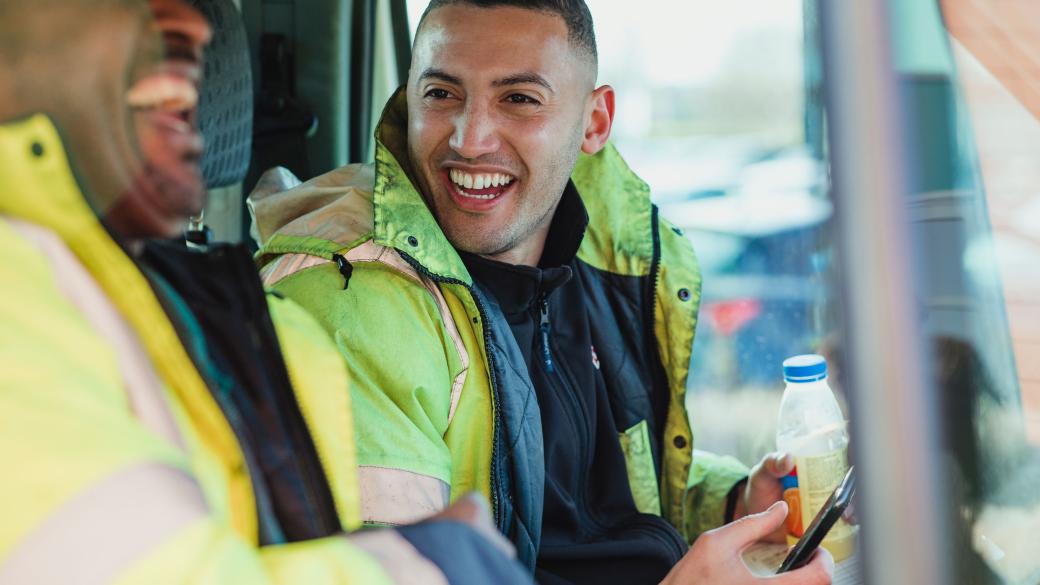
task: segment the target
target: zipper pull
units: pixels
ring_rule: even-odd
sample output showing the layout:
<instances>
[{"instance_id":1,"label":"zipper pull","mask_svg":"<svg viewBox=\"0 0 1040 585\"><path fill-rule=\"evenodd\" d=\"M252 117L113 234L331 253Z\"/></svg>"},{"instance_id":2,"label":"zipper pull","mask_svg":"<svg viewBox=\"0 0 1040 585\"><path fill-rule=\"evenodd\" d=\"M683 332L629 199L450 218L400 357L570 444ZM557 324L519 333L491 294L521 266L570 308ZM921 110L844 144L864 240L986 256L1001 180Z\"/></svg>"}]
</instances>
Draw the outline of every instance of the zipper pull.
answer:
<instances>
[{"instance_id":1,"label":"zipper pull","mask_svg":"<svg viewBox=\"0 0 1040 585\"><path fill-rule=\"evenodd\" d=\"M548 305L547 296L542 296L540 303L540 328L542 343L542 351L544 364L548 373L554 373L554 365L549 343L549 339L551 328L548 313Z\"/></svg>"},{"instance_id":2,"label":"zipper pull","mask_svg":"<svg viewBox=\"0 0 1040 585\"><path fill-rule=\"evenodd\" d=\"M347 290L353 269L352 264L343 256L339 254L333 254L332 257L336 263L340 272L344 279L344 285L343 290Z\"/></svg>"}]
</instances>

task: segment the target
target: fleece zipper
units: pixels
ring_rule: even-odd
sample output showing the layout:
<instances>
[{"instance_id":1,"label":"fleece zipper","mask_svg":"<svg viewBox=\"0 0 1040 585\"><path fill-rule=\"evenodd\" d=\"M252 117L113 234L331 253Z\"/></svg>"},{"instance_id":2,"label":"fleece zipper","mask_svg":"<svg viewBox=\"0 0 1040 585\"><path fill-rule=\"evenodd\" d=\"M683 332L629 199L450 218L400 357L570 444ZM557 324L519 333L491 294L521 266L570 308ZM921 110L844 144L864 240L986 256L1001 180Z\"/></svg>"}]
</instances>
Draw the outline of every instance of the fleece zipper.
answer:
<instances>
[{"instance_id":1,"label":"fleece zipper","mask_svg":"<svg viewBox=\"0 0 1040 585\"><path fill-rule=\"evenodd\" d=\"M591 448L590 441L592 431L577 393L578 385L565 360L555 360L553 356L559 352L554 341L549 313L548 294L543 293L537 302L540 343L542 354L542 364L551 388L565 405L564 411L573 428L578 430L577 442L580 450L580 466L578 485L588 486L588 469L585 463L591 460ZM575 494L577 507L582 523L583 528L589 535L601 535L607 529L596 517L588 505L586 491L583 487Z\"/></svg>"}]
</instances>

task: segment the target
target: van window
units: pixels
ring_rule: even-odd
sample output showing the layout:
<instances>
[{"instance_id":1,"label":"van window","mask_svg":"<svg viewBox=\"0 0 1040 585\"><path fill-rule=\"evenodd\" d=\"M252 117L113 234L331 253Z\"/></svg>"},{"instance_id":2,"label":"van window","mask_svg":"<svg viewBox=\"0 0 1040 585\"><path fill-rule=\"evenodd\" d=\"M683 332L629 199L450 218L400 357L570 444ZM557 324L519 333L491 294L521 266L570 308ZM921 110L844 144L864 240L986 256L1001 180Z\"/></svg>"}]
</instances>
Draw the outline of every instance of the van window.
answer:
<instances>
[{"instance_id":1,"label":"van window","mask_svg":"<svg viewBox=\"0 0 1040 585\"><path fill-rule=\"evenodd\" d=\"M959 175L950 194L932 193L929 215L946 225L946 232L960 233L966 244L958 252L960 270L932 280L932 285L961 293L941 297L952 326L963 322L960 331L936 333L937 369L951 424L960 425L946 433L961 452L958 481L963 513L972 519L969 550L984 562L993 578L1008 583L1040 582L1040 564L1033 535L1040 529L1040 496L1035 488L1040 477L1040 272L1035 268L1040 259L1040 78L1036 57L1040 42L1040 5L1027 2L978 3L959 0L941 1L949 54L955 72L956 170ZM949 252L940 240L924 250L923 264ZM957 290L950 285L958 279L963 283Z\"/></svg>"}]
</instances>

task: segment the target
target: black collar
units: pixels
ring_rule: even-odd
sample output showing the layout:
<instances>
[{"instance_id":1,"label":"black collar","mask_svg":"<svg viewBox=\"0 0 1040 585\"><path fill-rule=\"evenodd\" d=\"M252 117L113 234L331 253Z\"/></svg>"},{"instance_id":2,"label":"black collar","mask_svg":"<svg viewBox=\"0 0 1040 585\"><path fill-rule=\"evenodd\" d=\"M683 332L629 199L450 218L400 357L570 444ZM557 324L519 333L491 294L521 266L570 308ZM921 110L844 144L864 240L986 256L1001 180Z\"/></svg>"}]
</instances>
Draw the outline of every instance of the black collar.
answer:
<instances>
[{"instance_id":1,"label":"black collar","mask_svg":"<svg viewBox=\"0 0 1040 585\"><path fill-rule=\"evenodd\" d=\"M537 267L508 264L460 251L460 255L474 279L489 289L507 314L526 310L548 293L570 280L572 273L570 265L576 256L589 221L587 212L574 184L569 180L551 222L542 256Z\"/></svg>"},{"instance_id":2,"label":"black collar","mask_svg":"<svg viewBox=\"0 0 1040 585\"><path fill-rule=\"evenodd\" d=\"M557 208L550 226L542 256L539 262L539 267L548 268L570 264L576 255L579 249L589 222L589 216L578 192L572 181L568 180L559 204Z\"/></svg>"}]
</instances>

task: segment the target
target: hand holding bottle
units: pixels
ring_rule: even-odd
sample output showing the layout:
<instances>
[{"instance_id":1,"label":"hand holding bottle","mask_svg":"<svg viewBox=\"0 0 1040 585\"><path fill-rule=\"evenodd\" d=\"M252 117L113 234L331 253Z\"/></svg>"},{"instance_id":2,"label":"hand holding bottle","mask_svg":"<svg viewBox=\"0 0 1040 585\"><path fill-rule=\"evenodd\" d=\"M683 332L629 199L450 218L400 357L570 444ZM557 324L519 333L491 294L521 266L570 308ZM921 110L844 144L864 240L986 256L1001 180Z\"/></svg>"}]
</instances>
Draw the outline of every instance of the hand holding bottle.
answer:
<instances>
[{"instance_id":1,"label":"hand holding bottle","mask_svg":"<svg viewBox=\"0 0 1040 585\"><path fill-rule=\"evenodd\" d=\"M783 500L783 489L781 481L786 476L794 469L794 459L785 453L775 452L767 455L752 469L737 502L733 519L739 519L747 515L763 512L775 503ZM785 529L782 524L772 533L763 538L766 542L785 543Z\"/></svg>"}]
</instances>

